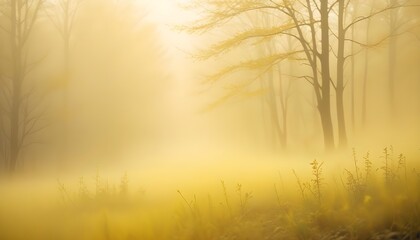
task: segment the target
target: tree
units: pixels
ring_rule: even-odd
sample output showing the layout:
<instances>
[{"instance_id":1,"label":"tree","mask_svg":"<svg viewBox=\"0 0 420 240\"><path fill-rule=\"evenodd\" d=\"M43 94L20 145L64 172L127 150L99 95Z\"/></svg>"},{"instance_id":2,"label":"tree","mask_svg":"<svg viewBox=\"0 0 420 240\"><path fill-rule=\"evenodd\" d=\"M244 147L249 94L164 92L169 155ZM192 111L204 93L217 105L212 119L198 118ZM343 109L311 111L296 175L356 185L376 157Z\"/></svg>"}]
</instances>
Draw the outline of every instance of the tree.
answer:
<instances>
[{"instance_id":1,"label":"tree","mask_svg":"<svg viewBox=\"0 0 420 240\"><path fill-rule=\"evenodd\" d=\"M389 11L389 32L390 36L389 51L388 81L389 99L390 110L391 115L391 119L393 118L396 112L395 99L395 76L396 72L397 50L397 39L396 39L398 19L398 8L394 8ZM389 6L398 6L398 1L396 0L389 0Z\"/></svg>"},{"instance_id":2,"label":"tree","mask_svg":"<svg viewBox=\"0 0 420 240\"><path fill-rule=\"evenodd\" d=\"M63 153L66 158L68 154L68 122L69 112L68 107L69 103L69 84L71 76L70 64L71 56L70 57L71 49L71 43L75 22L76 16L80 6L81 0L55 0L50 2L50 5L47 7L45 12L59 33L62 39L63 43L63 76L62 80L64 89L63 90L63 107L62 112L63 126L62 130L63 130L62 142L63 146Z\"/></svg>"},{"instance_id":3,"label":"tree","mask_svg":"<svg viewBox=\"0 0 420 240\"><path fill-rule=\"evenodd\" d=\"M323 132L325 149L333 149L335 146L331 107L331 94L335 93L336 112L337 116L338 143L339 147L346 147L348 139L346 125L344 94L346 86L345 77L346 73L345 66L347 60L355 54L353 43L365 48L378 45L383 42L385 38L374 44L366 43L354 39L356 27L362 23L382 14L395 11L406 6L406 3L400 3L395 0L381 8L366 14L357 14L352 10L355 6L351 0L322 1L308 0L258 1L254 0L236 1L219 1L207 0L196 3L193 7L205 9L206 15L194 24L185 28L194 33L204 33L230 24L236 26L230 32L234 32L228 39L220 41L199 54L200 59L206 59L224 54L234 49L248 47L247 43L256 40L254 46L268 40L280 41L286 37L291 37L299 43L299 49L292 51L282 48L277 49L269 55L227 67L213 75L213 80L217 80L239 70L271 69L276 67L282 61L288 59L294 59L308 67L309 74L303 74L298 78L305 79L311 86L316 98L317 106ZM262 24L249 27L244 30L237 30L241 19L246 14L259 14L275 17L275 25ZM331 75L331 69L334 65L336 69L336 75L334 79ZM354 84L352 90L352 105L354 109ZM395 74L391 68L390 79ZM353 36L348 36L351 30ZM389 34L394 37L395 33Z\"/></svg>"},{"instance_id":4,"label":"tree","mask_svg":"<svg viewBox=\"0 0 420 240\"><path fill-rule=\"evenodd\" d=\"M223 69L213 76L214 81L219 79L237 70L244 69L269 69L274 67L282 61L286 59L295 59L309 66L312 74L299 76L299 78L304 79L311 84L315 93L316 97L324 135L324 144L327 149L332 149L334 145L333 127L331 117L330 83L331 79L330 75L329 58L329 40L328 5L324 2L319 10L321 14L321 20L315 20L313 9L316 4L312 3L308 0L303 8L307 12L309 17L305 18L297 8L298 3L293 1L284 1L280 4L273 1L256 1L249 0L237 2L223 1L206 1L204 9L208 9L208 15L192 27L187 27L187 30L194 32L205 32L218 27L227 22L233 22L235 18L240 18L244 13L268 11L275 15L279 24L271 27L263 26L255 27L251 29L236 33L233 37L214 45L199 55L204 59L224 53L239 46L243 45L251 39L278 38L290 36L300 42L299 50L289 51L283 49L279 52L274 53L268 56L255 59L235 65ZM323 27L321 41L323 46L319 46L318 32L316 30L317 26ZM321 63L321 76L319 76L319 63ZM309 31L309 36L305 33ZM323 52L319 52L319 47Z\"/></svg>"},{"instance_id":5,"label":"tree","mask_svg":"<svg viewBox=\"0 0 420 240\"><path fill-rule=\"evenodd\" d=\"M362 100L362 111L361 115L362 121L362 127L364 128L366 127L367 115L367 98L368 90L369 68L369 48L365 48L364 67L363 79ZM370 35L369 31L371 30L371 19L368 19L366 25L365 38L365 42L368 43L370 42ZM372 8L371 13L373 10Z\"/></svg>"},{"instance_id":6,"label":"tree","mask_svg":"<svg viewBox=\"0 0 420 240\"><path fill-rule=\"evenodd\" d=\"M282 72L282 65L281 63L271 69L270 69L263 75L260 81L263 83L262 89L265 94L270 116L271 116L272 129L274 133L278 140L281 148L286 150L288 139L288 118L289 102L291 87L290 78L288 84ZM278 50L279 46L270 40L269 42L260 44L260 48L259 57L275 54ZM275 19L268 16L263 15L258 17L263 20L263 25L266 26L272 25ZM287 46L280 46L291 51L290 37L287 42ZM257 18L254 22L252 18L250 20L252 26L258 27L259 26L254 24L260 20Z\"/></svg>"},{"instance_id":7,"label":"tree","mask_svg":"<svg viewBox=\"0 0 420 240\"><path fill-rule=\"evenodd\" d=\"M337 116L338 122L339 144L340 147L346 147L347 143L347 135L344 110L344 90L345 86L344 81L344 71L345 61L355 53L350 53L350 55L345 56L345 51L347 48L347 42L352 43L356 42L360 45L369 47L369 42L364 43L355 41L355 39L349 38L347 36L348 31L354 31L354 26L364 21L367 21L367 31L369 31L370 23L372 18L382 13L389 11L391 12L399 9L403 5L396 4L396 2L392 2L391 4L380 9L375 12L371 10L369 14L352 19L347 25L345 16L350 15L348 12L351 1L349 0L338 0L333 3L338 5L337 15L338 21L337 29L338 33L336 34L338 43L337 44L337 54L336 59L337 73L335 89L336 94ZM364 81L362 118L364 124L366 113L366 94L367 72L366 72ZM394 34L392 32L390 35L392 40ZM380 41L372 46L377 45L383 41ZM395 56L393 56L393 61L395 61ZM366 41L368 41L368 32ZM367 67L365 67L365 71L367 71Z\"/></svg>"},{"instance_id":8,"label":"tree","mask_svg":"<svg viewBox=\"0 0 420 240\"><path fill-rule=\"evenodd\" d=\"M33 89L28 89L25 85L26 79L29 71L37 65L37 63L28 63L28 42L35 24L38 19L40 11L44 1L42 0L11 0L4 2L6 6L2 13L9 19L9 26L3 26L3 30L7 32L9 36L10 51L11 59L11 71L7 79L11 81L2 86L7 89L3 91L4 97L8 102L7 106L5 110L7 122L3 121L4 134L8 141L4 153L7 157L7 167L9 171L13 171L17 168L17 163L21 150L28 143L28 137L42 130L46 126L40 125L41 119L41 114L33 109L37 108L31 100L34 95Z\"/></svg>"},{"instance_id":9,"label":"tree","mask_svg":"<svg viewBox=\"0 0 420 240\"><path fill-rule=\"evenodd\" d=\"M353 9L357 9L358 7L367 5L368 11L364 15L358 14L353 10L352 22L350 24L352 27L352 35L354 32L354 26L362 22L366 22L365 29L363 32L365 39L361 41L356 40L354 36L346 41L351 41L352 45L357 45L364 50L364 67L362 79L362 104L361 117L362 127L366 127L367 116L369 72L369 66L370 48L378 46L385 42L389 38L388 57L389 64L388 69L388 81L387 81L389 108L392 116L394 115L396 110L395 101L395 80L396 72L395 74L396 62L396 52L397 36L410 31L406 30L402 31L399 29L405 24L398 25L398 11L405 8L415 7L418 6L407 1L398 1L390 0L386 5L379 9L374 8L375 1L371 1L370 3L361 4L357 2L353 4ZM372 31L371 26L373 17L383 14L389 14L389 25L390 27L389 34L375 42L371 42L370 31ZM352 46L351 54L352 61L354 61L353 57L362 51L355 52ZM352 106L354 106L354 100L352 100ZM349 0L348 4L351 4Z\"/></svg>"},{"instance_id":10,"label":"tree","mask_svg":"<svg viewBox=\"0 0 420 240\"><path fill-rule=\"evenodd\" d=\"M324 131L325 144L327 149L331 149L334 144L333 131L331 117L331 113L330 106L331 108L330 97L330 83L331 79L330 70L330 37L329 16L330 8L327 1L321 1L321 6L319 10L321 17L321 39L322 51L320 54L321 61L322 89L322 99L321 103L320 110L321 119ZM307 6L311 22L315 22L312 12L311 3L307 0ZM315 39L316 34L315 30L312 30L312 34L314 39ZM315 25L311 24L312 28ZM315 52L316 54L320 53ZM313 70L317 70L316 68Z\"/></svg>"}]
</instances>

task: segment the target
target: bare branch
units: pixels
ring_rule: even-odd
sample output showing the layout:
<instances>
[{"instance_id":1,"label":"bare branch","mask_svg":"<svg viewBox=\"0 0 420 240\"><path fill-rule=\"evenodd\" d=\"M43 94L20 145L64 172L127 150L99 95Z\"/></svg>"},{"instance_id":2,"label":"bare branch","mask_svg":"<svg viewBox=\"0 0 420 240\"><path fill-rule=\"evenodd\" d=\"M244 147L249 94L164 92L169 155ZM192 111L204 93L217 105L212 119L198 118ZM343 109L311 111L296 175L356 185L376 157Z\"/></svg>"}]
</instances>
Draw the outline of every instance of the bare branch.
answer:
<instances>
[{"instance_id":1,"label":"bare branch","mask_svg":"<svg viewBox=\"0 0 420 240\"><path fill-rule=\"evenodd\" d=\"M266 57L261 58L257 60L252 60L240 63L236 65L230 66L223 69L219 72L209 77L209 81L216 81L231 73L240 69L252 70L256 70L267 67L271 68L272 66L285 59L292 57L292 56L303 52L304 51L294 51L289 53L281 54L276 54Z\"/></svg>"},{"instance_id":2,"label":"bare branch","mask_svg":"<svg viewBox=\"0 0 420 240\"><path fill-rule=\"evenodd\" d=\"M195 23L192 27L180 26L177 27L178 30L185 31L192 33L201 33L206 32L214 28L219 25L228 21L235 17L237 17L251 11L266 10L277 10L275 11L281 10L278 6L267 5L260 2L248 1L241 1L235 6L226 7L226 9L219 10L215 12L208 9L211 15L201 21L205 23Z\"/></svg>"},{"instance_id":3,"label":"bare branch","mask_svg":"<svg viewBox=\"0 0 420 240\"><path fill-rule=\"evenodd\" d=\"M347 32L352 26L356 24L374 17L380 14L393 9L403 8L410 7L420 7L420 5L410 5L399 4L395 5L392 5L388 7L382 9L378 11L370 13L368 16L362 16L356 19L344 28L344 32Z\"/></svg>"},{"instance_id":4,"label":"bare branch","mask_svg":"<svg viewBox=\"0 0 420 240\"><path fill-rule=\"evenodd\" d=\"M268 38L277 36L282 34L292 36L298 39L296 35L288 33L287 31L298 28L293 22L289 24L277 27L267 28L256 28L240 33L233 37L227 40L214 45L204 52L204 51L200 54L195 57L204 60L222 53L228 51L232 48L241 44L245 41L254 38ZM299 26L308 25L304 23Z\"/></svg>"}]
</instances>

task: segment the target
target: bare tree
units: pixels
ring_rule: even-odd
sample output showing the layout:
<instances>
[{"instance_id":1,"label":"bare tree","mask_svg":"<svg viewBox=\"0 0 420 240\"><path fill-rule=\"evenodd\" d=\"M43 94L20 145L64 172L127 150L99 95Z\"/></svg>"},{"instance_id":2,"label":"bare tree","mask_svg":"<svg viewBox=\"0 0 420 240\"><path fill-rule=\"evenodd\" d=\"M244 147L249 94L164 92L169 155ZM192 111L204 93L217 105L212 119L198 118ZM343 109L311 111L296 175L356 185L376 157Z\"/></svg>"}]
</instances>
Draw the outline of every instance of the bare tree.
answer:
<instances>
[{"instance_id":1,"label":"bare tree","mask_svg":"<svg viewBox=\"0 0 420 240\"><path fill-rule=\"evenodd\" d=\"M329 44L328 4L322 3L320 9L316 3L312 3L308 0L306 5L302 6L298 9L299 2L285 1L281 3L277 3L273 1L258 1L248 0L246 1L224 1L222 5L220 1L207 1L204 9L209 9L208 16L203 19L199 23L186 29L192 32L205 32L217 27L221 24L228 22L240 17L245 13L265 11L277 16L277 25L270 27L263 26L257 27L237 33L232 37L213 46L201 56L205 58L215 56L228 51L232 48L243 45L249 40L259 38L278 38L289 36L297 40L300 44L299 49L292 51L283 50L274 54L247 62L243 62L237 65L227 67L213 76L216 80L238 69L273 68L280 62L286 59L294 58L309 66L312 74L299 76L299 78L308 81L312 86L316 96L320 116L324 135L324 144L327 149L332 149L334 145L333 127L331 118L330 89ZM327 28L322 33L322 38L318 39L317 27L321 27L321 25ZM322 19L316 20L313 13L316 8L321 13ZM309 17L306 19L300 10L305 10ZM323 44L319 47L319 39ZM309 37L305 32L310 31ZM319 69L323 74L319 75Z\"/></svg>"},{"instance_id":2,"label":"bare tree","mask_svg":"<svg viewBox=\"0 0 420 240\"><path fill-rule=\"evenodd\" d=\"M367 48L381 44L387 37L373 44L368 43L368 37L369 33L367 32L367 37L366 42L361 42L347 36L349 31L354 32L354 26L366 21L367 21L367 30L369 32L370 22L372 18L386 12L398 9L405 5L393 3L375 11L371 10L369 14L352 18L350 22L346 23L346 16L351 15L352 9L350 8L351 0L336 0L331 6L337 5L337 9L336 14L338 19L337 28L337 33L332 35L337 36L337 50L336 61L337 73L336 82L334 86L336 94L337 118L338 122L339 146L342 147L347 147L347 135L344 105L344 90L346 85L344 81L345 73L345 69L344 69L346 60L353 56L355 54L352 50L348 55L345 54L346 50L353 47L348 47L348 43L352 44L356 43L360 46ZM364 84L363 85L363 92L362 121L365 122L366 114L366 104L367 72L365 72ZM390 33L391 39L394 34ZM367 52L366 54L366 65L367 63ZM365 66L365 71L368 69ZM334 11L333 7L331 10Z\"/></svg>"},{"instance_id":3,"label":"bare tree","mask_svg":"<svg viewBox=\"0 0 420 240\"><path fill-rule=\"evenodd\" d=\"M46 8L46 14L49 18L59 33L62 39L63 43L63 85L64 86L63 93L63 120L64 118L63 127L63 153L66 157L68 153L68 116L69 88L70 76L71 72L70 67L71 55L70 57L71 49L71 43L76 16L80 5L82 0L53 0Z\"/></svg>"},{"instance_id":4,"label":"bare tree","mask_svg":"<svg viewBox=\"0 0 420 240\"><path fill-rule=\"evenodd\" d=\"M47 15L59 33L63 41L64 65L64 85L67 91L68 84L70 72L70 43L72 38L75 20L81 1L82 0L56 0L51 2L46 10ZM65 94L65 100L67 97L67 92Z\"/></svg>"},{"instance_id":5,"label":"bare tree","mask_svg":"<svg viewBox=\"0 0 420 240\"><path fill-rule=\"evenodd\" d=\"M395 101L395 78L396 58L397 60L396 52L397 36L409 32L408 30L401 31L400 28L406 24L398 24L398 11L404 8L417 7L418 5L413 4L408 1L398 1L390 0L386 6L380 9L375 9L374 6L375 0L369 3L365 3L370 9L369 13L365 15L361 15L353 14L351 25L354 32L354 26L362 22L366 22L364 34L366 39L360 41L356 40L353 36L350 40L346 38L346 41L351 41L353 46L354 44L360 47L364 50L364 67L362 81L362 106L361 117L362 127L366 127L367 115L368 96L369 70L369 57L370 48L375 47L385 42L385 40L389 39L389 45L388 50L389 54L388 81L388 96L391 115L394 115L396 110ZM389 14L390 28L389 34L373 43L370 36L372 18L382 14ZM353 59L353 55L360 53L361 51L356 52L353 48L350 55ZM357 8L358 4L353 6ZM354 100L352 104L354 107ZM409 25L408 29L410 29Z\"/></svg>"},{"instance_id":6,"label":"bare tree","mask_svg":"<svg viewBox=\"0 0 420 240\"><path fill-rule=\"evenodd\" d=\"M35 109L35 107L31 106L32 90L25 87L25 81L29 72L38 63L28 63L28 50L27 45L35 24L38 19L40 10L43 4L44 0L11 0L3 2L3 14L9 19L9 26L3 26L3 30L7 32L9 36L10 51L11 57L11 72L8 77L4 76L10 83L2 86L6 88L3 92L5 98L8 102L6 109L8 123L3 123L6 125L4 134L6 137L8 147L4 150L8 160L7 164L9 171L14 171L17 166L17 161L22 148L28 144L28 137L42 130L44 128L40 125L41 117Z\"/></svg>"},{"instance_id":7,"label":"bare tree","mask_svg":"<svg viewBox=\"0 0 420 240\"><path fill-rule=\"evenodd\" d=\"M283 150L287 148L288 136L288 126L287 122L288 120L289 100L291 93L291 85L290 78L287 82L282 72L282 64L278 64L277 67L274 67L268 70L261 80L266 82L264 89L266 89L266 98L269 111L271 118L272 127L277 138L273 139L278 139L280 146ZM278 46L272 41L267 43L261 44L262 51L259 57L268 55L272 55L278 52ZM272 17L263 15L262 17L264 27L272 25L274 21ZM287 42L287 46L281 46L291 51L290 37ZM258 27L256 25L251 23L254 27Z\"/></svg>"},{"instance_id":8,"label":"bare tree","mask_svg":"<svg viewBox=\"0 0 420 240\"><path fill-rule=\"evenodd\" d=\"M310 74L303 74L298 77L310 83L315 94L324 137L324 144L327 150L335 147L331 108L331 94L333 89L335 93L339 146L346 147L348 139L347 135L344 96L346 84L345 79L345 62L355 54L350 43L369 48L371 44L356 40L349 36L350 31L354 32L356 26L377 16L403 7L402 3L396 4L392 3L367 15L353 16L349 21L347 16L354 14L349 6L353 7L350 0L321 1L311 0L294 1L290 0L276 1L271 0L265 1L248 0L244 1L217 1L209 0L198 3L195 7L201 7L206 10L207 16L197 22L191 27L186 28L192 32L206 32L224 25L235 22L245 14L254 13L260 13L275 17L276 26L255 26L243 31L236 30L233 36L210 47L201 57L205 59L225 53L233 48L244 47L246 43L255 39L274 39L278 41L286 36L292 37L300 44L299 49L295 51L289 51L285 49L281 49L265 58L261 58L227 67L214 75L214 79L219 79L235 71L243 69L267 68L273 68L280 62L288 58L294 58L309 67ZM337 76L332 79L331 72L332 65L336 67ZM330 19L335 14L337 23ZM354 107L354 85L352 103ZM377 45L385 40L383 39L373 45ZM337 41L331 41L334 36Z\"/></svg>"},{"instance_id":9,"label":"bare tree","mask_svg":"<svg viewBox=\"0 0 420 240\"><path fill-rule=\"evenodd\" d=\"M391 9L389 12L389 31L391 36L389 46L389 57L388 76L389 102L391 110L391 119L395 113L396 109L395 102L395 82L396 66L395 66L397 59L397 39L392 35L396 35L398 18L398 9ZM398 0L389 0L389 5L394 6L398 4Z\"/></svg>"},{"instance_id":10,"label":"bare tree","mask_svg":"<svg viewBox=\"0 0 420 240\"><path fill-rule=\"evenodd\" d=\"M364 68L363 77L362 82L363 80L362 99L362 111L361 115L362 121L362 127L364 128L366 127L367 113L367 97L368 91L369 69L369 48L365 48L364 64ZM365 38L365 42L368 43L370 42L370 33L369 33L371 29L371 19L368 19L366 25Z\"/></svg>"}]
</instances>

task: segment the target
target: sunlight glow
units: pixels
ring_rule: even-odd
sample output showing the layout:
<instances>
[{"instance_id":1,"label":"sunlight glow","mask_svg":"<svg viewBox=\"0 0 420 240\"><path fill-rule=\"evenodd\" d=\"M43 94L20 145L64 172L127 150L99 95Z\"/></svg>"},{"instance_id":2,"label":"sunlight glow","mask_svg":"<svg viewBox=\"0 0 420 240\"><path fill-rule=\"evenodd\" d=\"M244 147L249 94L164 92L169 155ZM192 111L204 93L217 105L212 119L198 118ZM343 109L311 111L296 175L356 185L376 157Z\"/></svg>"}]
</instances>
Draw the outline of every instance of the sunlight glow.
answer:
<instances>
[{"instance_id":1,"label":"sunlight glow","mask_svg":"<svg viewBox=\"0 0 420 240\"><path fill-rule=\"evenodd\" d=\"M420 93L420 8L415 0L309 0L305 1L217 0L7 0L0 3L0 240L202 240L403 239L420 239Z\"/></svg>"}]
</instances>

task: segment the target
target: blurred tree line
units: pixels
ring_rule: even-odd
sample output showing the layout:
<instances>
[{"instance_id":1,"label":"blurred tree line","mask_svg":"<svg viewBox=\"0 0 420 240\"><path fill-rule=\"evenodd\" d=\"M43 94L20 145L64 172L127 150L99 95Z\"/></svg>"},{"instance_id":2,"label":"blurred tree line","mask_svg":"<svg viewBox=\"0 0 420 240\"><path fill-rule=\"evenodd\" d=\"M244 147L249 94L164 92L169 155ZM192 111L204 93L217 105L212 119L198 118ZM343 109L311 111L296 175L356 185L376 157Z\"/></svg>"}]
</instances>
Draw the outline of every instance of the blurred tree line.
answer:
<instances>
[{"instance_id":1,"label":"blurred tree line","mask_svg":"<svg viewBox=\"0 0 420 240\"><path fill-rule=\"evenodd\" d=\"M264 123L274 148L286 149L292 142L299 147L310 147L316 145L320 136L327 151L346 148L350 138L361 135L370 127L387 122L388 128L404 123L401 119L419 116L418 106L419 74L408 76L406 70L414 72L418 64L419 40L419 5L417 1L403 0L371 0L367 1L351 0L246 0L242 1L226 0L197 0L185 5L186 10L198 12L194 22L180 27L183 31L209 37L211 43L196 52L194 57L205 62L215 59L227 59L225 66L219 66L207 79L207 83L212 85L220 83L225 89L225 94L208 107L212 108L236 96L252 95L260 98L264 117Z\"/></svg>"},{"instance_id":2,"label":"blurred tree line","mask_svg":"<svg viewBox=\"0 0 420 240\"><path fill-rule=\"evenodd\" d=\"M147 10L136 1L90 0L1 0L0 6L0 165L2 170L12 172L19 168L34 165L36 159L59 162L69 162L77 156L89 154L93 152L108 156L115 154L132 145L152 139L161 134L156 123L165 118L158 110L166 104L163 98L169 76L161 64L165 59L165 53L159 39L160 37L153 23L147 19Z\"/></svg>"}]
</instances>

